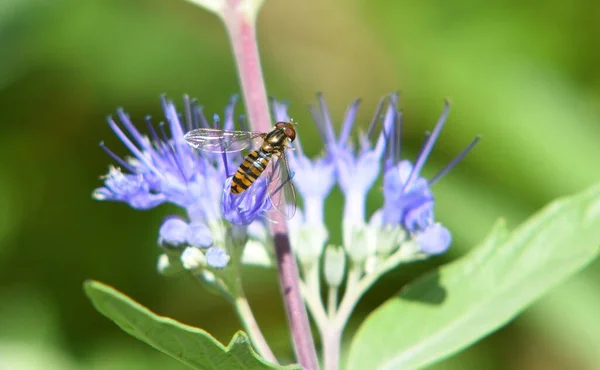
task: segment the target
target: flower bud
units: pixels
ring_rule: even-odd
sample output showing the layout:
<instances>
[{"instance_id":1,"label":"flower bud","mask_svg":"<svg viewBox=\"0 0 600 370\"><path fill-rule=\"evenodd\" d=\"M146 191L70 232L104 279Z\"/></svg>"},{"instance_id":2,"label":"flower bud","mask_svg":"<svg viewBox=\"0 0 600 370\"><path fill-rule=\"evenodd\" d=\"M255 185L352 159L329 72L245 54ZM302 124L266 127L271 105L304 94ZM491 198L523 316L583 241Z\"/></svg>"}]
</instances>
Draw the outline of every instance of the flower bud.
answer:
<instances>
[{"instance_id":1,"label":"flower bud","mask_svg":"<svg viewBox=\"0 0 600 370\"><path fill-rule=\"evenodd\" d=\"M181 256L181 260L183 267L187 270L194 272L207 266L207 261L205 256L203 252L199 248L193 247L187 247L184 251Z\"/></svg>"},{"instance_id":2,"label":"flower bud","mask_svg":"<svg viewBox=\"0 0 600 370\"><path fill-rule=\"evenodd\" d=\"M167 276L171 276L183 271L183 267L179 259L172 257L165 253L159 256L157 263L157 269L160 274Z\"/></svg>"},{"instance_id":3,"label":"flower bud","mask_svg":"<svg viewBox=\"0 0 600 370\"><path fill-rule=\"evenodd\" d=\"M250 239L245 245L244 250L242 257L242 262L246 265L253 265L263 267L270 267L274 266L273 258L267 251L265 245L258 241Z\"/></svg>"},{"instance_id":4,"label":"flower bud","mask_svg":"<svg viewBox=\"0 0 600 370\"><path fill-rule=\"evenodd\" d=\"M351 225L345 222L344 221L343 230L343 246L351 260L356 264L363 264L369 255L374 254L375 250L375 245L370 242L368 225L358 224Z\"/></svg>"},{"instance_id":5,"label":"flower bud","mask_svg":"<svg viewBox=\"0 0 600 370\"><path fill-rule=\"evenodd\" d=\"M323 251L323 249L328 238L328 232L325 226L319 223L320 224L305 224L299 227L291 233L291 242L294 252L302 265L310 265L318 261Z\"/></svg>"},{"instance_id":6,"label":"flower bud","mask_svg":"<svg viewBox=\"0 0 600 370\"><path fill-rule=\"evenodd\" d=\"M345 263L346 258L344 249L340 247L330 245L325 248L324 265L324 273L325 279L328 285L332 287L338 287L342 282L344 278L345 272Z\"/></svg>"},{"instance_id":7,"label":"flower bud","mask_svg":"<svg viewBox=\"0 0 600 370\"><path fill-rule=\"evenodd\" d=\"M230 256L222 249L218 247L210 247L206 252L205 259L206 263L211 267L217 269L221 269L225 268L230 260Z\"/></svg>"},{"instance_id":8,"label":"flower bud","mask_svg":"<svg viewBox=\"0 0 600 370\"><path fill-rule=\"evenodd\" d=\"M159 232L158 245L164 247L171 249L177 249L183 245L187 244L187 239L188 225L185 221L178 217L171 216L171 217L166 218L160 228Z\"/></svg>"},{"instance_id":9,"label":"flower bud","mask_svg":"<svg viewBox=\"0 0 600 370\"><path fill-rule=\"evenodd\" d=\"M416 241L423 252L429 255L436 255L445 252L450 246L452 238L450 232L443 226L439 223L435 223L427 228L416 236Z\"/></svg>"}]
</instances>

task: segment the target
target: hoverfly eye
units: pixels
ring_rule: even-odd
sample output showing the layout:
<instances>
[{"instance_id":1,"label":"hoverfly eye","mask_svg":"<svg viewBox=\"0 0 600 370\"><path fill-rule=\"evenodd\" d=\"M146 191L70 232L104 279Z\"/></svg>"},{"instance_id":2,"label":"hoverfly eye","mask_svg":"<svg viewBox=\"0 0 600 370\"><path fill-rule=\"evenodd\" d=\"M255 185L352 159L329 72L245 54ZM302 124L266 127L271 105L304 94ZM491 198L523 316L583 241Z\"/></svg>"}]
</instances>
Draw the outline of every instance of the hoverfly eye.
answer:
<instances>
[{"instance_id":1,"label":"hoverfly eye","mask_svg":"<svg viewBox=\"0 0 600 370\"><path fill-rule=\"evenodd\" d=\"M286 136L291 140L289 141L294 141L296 137L296 132L294 128L292 127L285 127L284 131L285 131Z\"/></svg>"}]
</instances>

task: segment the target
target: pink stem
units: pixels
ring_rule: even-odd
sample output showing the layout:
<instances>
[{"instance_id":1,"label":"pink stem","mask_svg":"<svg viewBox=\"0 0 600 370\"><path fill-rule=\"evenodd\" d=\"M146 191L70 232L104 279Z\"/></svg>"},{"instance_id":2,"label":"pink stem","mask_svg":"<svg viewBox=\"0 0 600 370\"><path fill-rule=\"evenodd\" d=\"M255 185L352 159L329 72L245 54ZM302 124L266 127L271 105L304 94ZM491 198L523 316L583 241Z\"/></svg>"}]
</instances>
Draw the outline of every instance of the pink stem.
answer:
<instances>
[{"instance_id":1,"label":"pink stem","mask_svg":"<svg viewBox=\"0 0 600 370\"><path fill-rule=\"evenodd\" d=\"M229 0L227 6L222 15L233 47L234 55L237 65L249 122L254 131L267 132L271 130L271 120L264 81L261 68L256 36L255 21L239 10L238 5L238 0ZM275 223L271 223L271 231L273 235L281 288L290 328L296 356L299 363L304 369L311 370L318 369L318 362L307 313L301 294L299 284L300 279L296 260L291 251L286 222L277 212L273 211L270 216Z\"/></svg>"},{"instance_id":2,"label":"pink stem","mask_svg":"<svg viewBox=\"0 0 600 370\"><path fill-rule=\"evenodd\" d=\"M237 66L247 113L249 122L252 128L257 131L266 132L271 130L271 119L264 80L261 67L256 36L255 20L249 19L242 12L237 9L237 4L239 0L228 0L229 7L224 11L223 18L233 48L234 56Z\"/></svg>"}]
</instances>

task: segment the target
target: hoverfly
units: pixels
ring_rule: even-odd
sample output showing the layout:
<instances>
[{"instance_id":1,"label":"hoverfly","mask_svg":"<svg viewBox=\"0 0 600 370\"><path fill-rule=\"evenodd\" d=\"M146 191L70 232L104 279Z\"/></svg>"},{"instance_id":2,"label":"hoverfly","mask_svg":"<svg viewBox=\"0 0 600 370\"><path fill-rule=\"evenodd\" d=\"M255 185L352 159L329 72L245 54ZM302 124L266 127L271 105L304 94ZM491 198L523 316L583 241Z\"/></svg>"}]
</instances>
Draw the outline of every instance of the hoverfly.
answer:
<instances>
[{"instance_id":1,"label":"hoverfly","mask_svg":"<svg viewBox=\"0 0 600 370\"><path fill-rule=\"evenodd\" d=\"M293 122L277 122L274 128L269 133L224 130L212 128L201 128L190 131L184 137L187 143L196 148L213 153L230 153L242 151L256 143L260 143L259 147L250 151L245 157L232 178L231 189L231 194L240 194L247 190L261 175L267 176L269 197L274 208L287 219L291 219L294 215L296 210L296 197L285 152L289 144L295 140L296 134Z\"/></svg>"}]
</instances>

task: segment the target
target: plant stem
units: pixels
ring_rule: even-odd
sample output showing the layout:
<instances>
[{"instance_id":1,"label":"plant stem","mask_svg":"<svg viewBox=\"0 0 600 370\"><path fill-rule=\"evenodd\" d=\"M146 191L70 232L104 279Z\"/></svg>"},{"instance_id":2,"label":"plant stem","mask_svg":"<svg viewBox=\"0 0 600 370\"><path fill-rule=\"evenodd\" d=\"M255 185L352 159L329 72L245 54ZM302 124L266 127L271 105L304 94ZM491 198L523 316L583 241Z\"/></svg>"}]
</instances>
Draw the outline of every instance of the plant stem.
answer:
<instances>
[{"instance_id":1,"label":"plant stem","mask_svg":"<svg viewBox=\"0 0 600 370\"><path fill-rule=\"evenodd\" d=\"M226 276L222 276L226 279L217 278L213 284L207 284L200 275L194 275L197 281L206 288L210 290L215 289L214 294L220 294L230 302L235 308L237 314L242 324L258 353L267 360L275 364L279 364L264 337L259 327L246 298L241 283L240 271L241 267L241 258L242 254L232 254L233 259L232 263L236 265L230 271L232 272Z\"/></svg>"},{"instance_id":2,"label":"plant stem","mask_svg":"<svg viewBox=\"0 0 600 370\"><path fill-rule=\"evenodd\" d=\"M334 324L336 323L332 323L322 330L321 335L323 343L322 345L323 349L324 370L338 370L339 368L340 356L341 348L341 329Z\"/></svg>"},{"instance_id":3,"label":"plant stem","mask_svg":"<svg viewBox=\"0 0 600 370\"><path fill-rule=\"evenodd\" d=\"M232 46L242 90L247 114L250 125L257 131L268 132L271 128L271 118L263 76L261 67L256 35L255 18L244 13L238 5L239 0L227 0L227 6L223 12L223 18Z\"/></svg>"},{"instance_id":4,"label":"plant stem","mask_svg":"<svg viewBox=\"0 0 600 370\"><path fill-rule=\"evenodd\" d=\"M242 258L244 249L243 244L239 245L234 245L237 244L231 241L229 242L235 246L231 254L232 260L232 267L224 278L223 285L229 287L231 299L240 320L258 353L264 358L274 364L279 364L276 358L271 350L262 333L248 302L243 289L242 280ZM228 231L231 239L232 230L230 228Z\"/></svg>"},{"instance_id":5,"label":"plant stem","mask_svg":"<svg viewBox=\"0 0 600 370\"><path fill-rule=\"evenodd\" d=\"M328 290L328 301L327 308L328 316L330 320L334 318L336 313L337 308L338 292L338 288L336 287L329 287Z\"/></svg>"},{"instance_id":6,"label":"plant stem","mask_svg":"<svg viewBox=\"0 0 600 370\"><path fill-rule=\"evenodd\" d=\"M297 360L304 369L311 370L318 369L318 361L306 310L301 294L299 282L300 278L295 258L291 251L289 240L285 226L283 228L284 232L281 231L281 225L285 225L285 223L280 223L271 226L274 237L275 251L279 273L280 285L286 308Z\"/></svg>"},{"instance_id":7,"label":"plant stem","mask_svg":"<svg viewBox=\"0 0 600 370\"><path fill-rule=\"evenodd\" d=\"M278 364L278 362L265 339L258 325L245 296L236 297L234 304L236 311L242 322L244 327L256 349L262 357L274 364Z\"/></svg>"},{"instance_id":8,"label":"plant stem","mask_svg":"<svg viewBox=\"0 0 600 370\"><path fill-rule=\"evenodd\" d=\"M350 267L347 279L346 291L338 308L336 313L333 308L337 302L337 289L330 288L328 298L328 316L327 325L321 328L321 335L322 341L324 366L325 370L337 370L339 366L341 346L341 339L344 328L354 308L360 299L369 288L383 275L405 260L406 256L400 249L385 260L385 262L378 266L374 272L361 277L363 270L361 266L355 264Z\"/></svg>"},{"instance_id":9,"label":"plant stem","mask_svg":"<svg viewBox=\"0 0 600 370\"><path fill-rule=\"evenodd\" d=\"M320 296L315 296L307 286L305 283L301 282L300 284L301 292L308 308L311 313L317 327L322 329L328 325L328 318L324 308L323 307Z\"/></svg>"},{"instance_id":10,"label":"plant stem","mask_svg":"<svg viewBox=\"0 0 600 370\"><path fill-rule=\"evenodd\" d=\"M400 263L408 261L414 261L417 259L411 258L407 259L406 256L401 249L399 249L385 260L382 264L377 267L373 273L366 275L352 284L352 288L347 288L346 292L339 306L335 322L340 327L344 327L352 312L352 311L360 299L369 288L383 275L399 265ZM352 270L351 270L349 275L352 274Z\"/></svg>"},{"instance_id":11,"label":"plant stem","mask_svg":"<svg viewBox=\"0 0 600 370\"><path fill-rule=\"evenodd\" d=\"M255 25L258 8L248 9L251 2L236 0L228 0L221 14L232 45L243 93L248 119L253 130L265 132L271 130L271 119L260 61L257 43ZM317 358L307 313L302 299L299 285L300 279L295 257L292 253L288 236L286 221L276 212L271 212L270 218L274 221L271 225L279 274L279 279L297 359L299 363L304 369L313 370L318 368Z\"/></svg>"},{"instance_id":12,"label":"plant stem","mask_svg":"<svg viewBox=\"0 0 600 370\"><path fill-rule=\"evenodd\" d=\"M349 292L353 292L354 291L356 286L360 280L363 270L361 266L353 263L350 268L348 274L346 281L346 292L344 296L344 301Z\"/></svg>"}]
</instances>

